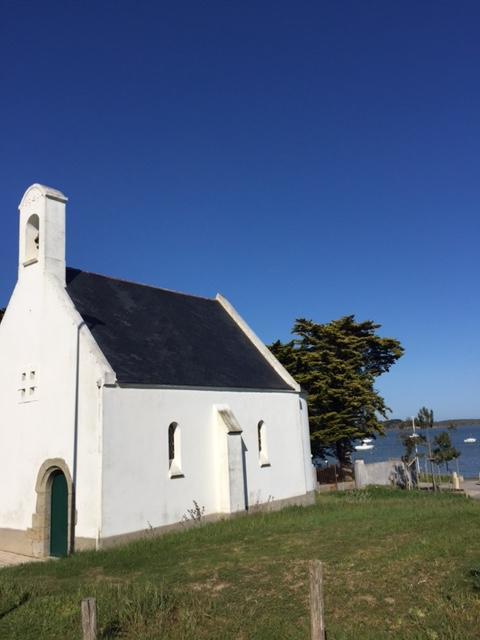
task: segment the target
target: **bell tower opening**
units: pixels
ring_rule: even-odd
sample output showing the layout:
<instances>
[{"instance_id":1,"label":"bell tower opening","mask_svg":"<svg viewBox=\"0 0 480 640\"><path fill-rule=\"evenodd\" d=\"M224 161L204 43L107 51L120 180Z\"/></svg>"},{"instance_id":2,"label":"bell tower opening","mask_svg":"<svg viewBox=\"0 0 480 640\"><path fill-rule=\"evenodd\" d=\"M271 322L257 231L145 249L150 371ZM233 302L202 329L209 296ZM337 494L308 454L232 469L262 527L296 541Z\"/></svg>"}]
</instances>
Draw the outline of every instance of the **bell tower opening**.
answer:
<instances>
[{"instance_id":1,"label":"bell tower opening","mask_svg":"<svg viewBox=\"0 0 480 640\"><path fill-rule=\"evenodd\" d=\"M25 277L28 281L45 275L54 276L63 286L65 282L65 211L67 199L60 191L38 184L33 184L26 191L19 205L19 279Z\"/></svg>"},{"instance_id":2,"label":"bell tower opening","mask_svg":"<svg viewBox=\"0 0 480 640\"><path fill-rule=\"evenodd\" d=\"M28 219L25 232L25 263L29 264L37 261L39 256L40 236L40 222L38 214L33 214Z\"/></svg>"}]
</instances>

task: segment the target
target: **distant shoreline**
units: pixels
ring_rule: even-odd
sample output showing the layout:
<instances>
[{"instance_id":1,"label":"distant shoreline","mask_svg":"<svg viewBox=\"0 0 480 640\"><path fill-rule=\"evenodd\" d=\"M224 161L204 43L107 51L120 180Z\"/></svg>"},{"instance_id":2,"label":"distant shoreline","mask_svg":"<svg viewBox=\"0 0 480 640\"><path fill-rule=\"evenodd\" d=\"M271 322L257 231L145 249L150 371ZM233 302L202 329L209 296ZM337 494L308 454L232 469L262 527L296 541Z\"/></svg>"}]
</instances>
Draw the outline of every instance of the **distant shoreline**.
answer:
<instances>
[{"instance_id":1,"label":"distant shoreline","mask_svg":"<svg viewBox=\"0 0 480 640\"><path fill-rule=\"evenodd\" d=\"M443 427L447 427L451 424L453 424L457 427L458 426L480 426L480 418L475 419L459 419L449 420L435 421L433 426Z\"/></svg>"},{"instance_id":2,"label":"distant shoreline","mask_svg":"<svg viewBox=\"0 0 480 640\"><path fill-rule=\"evenodd\" d=\"M432 428L441 429L448 429L450 426L459 427L469 426L474 427L480 427L480 418L474 419L451 419L447 420L435 421ZM394 419L396 420L388 420L383 423L385 429L390 430L395 429L402 428L401 425L407 421L400 420ZM417 428L421 430L423 426L416 424ZM406 425L403 429L407 428Z\"/></svg>"}]
</instances>

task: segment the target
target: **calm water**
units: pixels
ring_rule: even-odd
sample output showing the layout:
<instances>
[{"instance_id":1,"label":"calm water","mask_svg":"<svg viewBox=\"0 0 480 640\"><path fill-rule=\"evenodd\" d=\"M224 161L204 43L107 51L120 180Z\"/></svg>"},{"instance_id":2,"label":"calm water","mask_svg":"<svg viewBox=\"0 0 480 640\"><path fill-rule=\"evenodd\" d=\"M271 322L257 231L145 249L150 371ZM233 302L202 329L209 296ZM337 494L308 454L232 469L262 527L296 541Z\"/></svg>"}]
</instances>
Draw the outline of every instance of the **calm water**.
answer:
<instances>
[{"instance_id":1,"label":"calm water","mask_svg":"<svg viewBox=\"0 0 480 640\"><path fill-rule=\"evenodd\" d=\"M458 469L465 478L478 478L480 471L480 425L476 426L463 426L453 430L447 430L450 435L453 446L461 452L458 462ZM412 433L411 430L392 430L387 432L385 436L378 436L376 440L371 441L375 448L369 451L355 452L354 459L363 459L366 463L383 461L392 458L399 458L403 455L405 450L401 441L401 435ZM446 429L433 428L429 432L431 442L437 434ZM465 444L463 440L469 437L477 438L477 442L473 444ZM450 470L457 470L457 461L452 461L449 465ZM424 470L424 460L420 459L421 470ZM419 453L423 451L426 447L418 447ZM417 431L423 434L425 432Z\"/></svg>"}]
</instances>

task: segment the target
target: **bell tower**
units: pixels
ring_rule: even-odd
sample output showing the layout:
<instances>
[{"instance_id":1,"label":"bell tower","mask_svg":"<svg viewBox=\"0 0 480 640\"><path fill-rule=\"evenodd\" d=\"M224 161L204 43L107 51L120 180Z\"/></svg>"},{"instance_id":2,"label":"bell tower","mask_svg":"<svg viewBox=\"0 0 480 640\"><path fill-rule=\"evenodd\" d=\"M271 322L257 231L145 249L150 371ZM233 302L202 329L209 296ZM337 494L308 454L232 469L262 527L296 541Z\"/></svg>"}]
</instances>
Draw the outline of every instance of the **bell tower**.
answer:
<instances>
[{"instance_id":1,"label":"bell tower","mask_svg":"<svg viewBox=\"0 0 480 640\"><path fill-rule=\"evenodd\" d=\"M20 215L19 220L19 280L27 274L50 274L57 278L61 284L65 286L65 214L67 197L59 191L39 184L33 184L26 191L20 203L19 208Z\"/></svg>"}]
</instances>

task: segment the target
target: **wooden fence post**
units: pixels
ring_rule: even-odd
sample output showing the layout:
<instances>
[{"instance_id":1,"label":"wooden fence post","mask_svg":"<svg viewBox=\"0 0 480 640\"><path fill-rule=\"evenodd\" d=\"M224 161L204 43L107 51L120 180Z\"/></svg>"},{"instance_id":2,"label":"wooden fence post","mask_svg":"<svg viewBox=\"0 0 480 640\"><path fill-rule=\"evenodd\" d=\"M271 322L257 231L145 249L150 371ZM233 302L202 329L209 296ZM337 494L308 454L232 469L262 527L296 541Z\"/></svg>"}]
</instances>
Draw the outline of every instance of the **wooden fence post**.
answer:
<instances>
[{"instance_id":1,"label":"wooden fence post","mask_svg":"<svg viewBox=\"0 0 480 640\"><path fill-rule=\"evenodd\" d=\"M82 628L83 632L83 640L97 640L97 621L96 602L95 598L87 598L82 600L81 605Z\"/></svg>"},{"instance_id":2,"label":"wooden fence post","mask_svg":"<svg viewBox=\"0 0 480 640\"><path fill-rule=\"evenodd\" d=\"M323 570L322 563L318 560L312 560L309 567L310 581L310 598L311 620L311 640L325 640L324 614L323 591Z\"/></svg>"}]
</instances>

